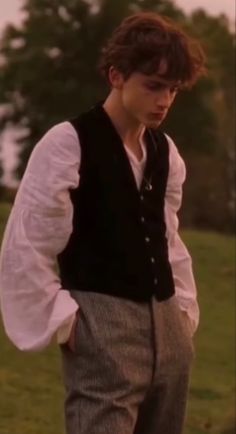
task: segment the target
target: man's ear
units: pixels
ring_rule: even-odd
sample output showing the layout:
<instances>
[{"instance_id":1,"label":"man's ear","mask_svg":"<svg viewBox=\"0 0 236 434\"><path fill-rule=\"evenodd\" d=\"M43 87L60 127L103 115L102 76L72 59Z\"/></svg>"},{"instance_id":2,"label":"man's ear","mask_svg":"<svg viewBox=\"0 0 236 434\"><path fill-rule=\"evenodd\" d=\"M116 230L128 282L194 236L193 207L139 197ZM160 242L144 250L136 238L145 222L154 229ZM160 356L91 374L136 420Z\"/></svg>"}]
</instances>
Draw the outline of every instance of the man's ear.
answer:
<instances>
[{"instance_id":1,"label":"man's ear","mask_svg":"<svg viewBox=\"0 0 236 434\"><path fill-rule=\"evenodd\" d=\"M108 76L110 84L114 89L121 90L122 88L124 83L124 79L123 74L116 69L112 66L109 69Z\"/></svg>"}]
</instances>

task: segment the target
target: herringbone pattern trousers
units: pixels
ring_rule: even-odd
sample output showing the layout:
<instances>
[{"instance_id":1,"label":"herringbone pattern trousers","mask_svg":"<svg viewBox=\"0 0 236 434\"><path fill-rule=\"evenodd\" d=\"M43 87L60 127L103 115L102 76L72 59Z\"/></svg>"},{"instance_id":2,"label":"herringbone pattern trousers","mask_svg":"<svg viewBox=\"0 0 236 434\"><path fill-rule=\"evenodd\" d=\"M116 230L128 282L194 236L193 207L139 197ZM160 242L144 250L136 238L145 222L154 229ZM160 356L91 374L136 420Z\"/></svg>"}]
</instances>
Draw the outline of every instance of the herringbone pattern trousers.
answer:
<instances>
[{"instance_id":1,"label":"herringbone pattern trousers","mask_svg":"<svg viewBox=\"0 0 236 434\"><path fill-rule=\"evenodd\" d=\"M67 434L182 434L186 408L190 368L193 357L193 345L189 330L174 296L163 302L158 302L154 296L149 303L140 303L104 294L78 291L71 291L72 295L80 305L79 316L76 331L76 349L73 353L66 344L61 346L64 382L66 391L65 408L65 421Z\"/></svg>"}]
</instances>

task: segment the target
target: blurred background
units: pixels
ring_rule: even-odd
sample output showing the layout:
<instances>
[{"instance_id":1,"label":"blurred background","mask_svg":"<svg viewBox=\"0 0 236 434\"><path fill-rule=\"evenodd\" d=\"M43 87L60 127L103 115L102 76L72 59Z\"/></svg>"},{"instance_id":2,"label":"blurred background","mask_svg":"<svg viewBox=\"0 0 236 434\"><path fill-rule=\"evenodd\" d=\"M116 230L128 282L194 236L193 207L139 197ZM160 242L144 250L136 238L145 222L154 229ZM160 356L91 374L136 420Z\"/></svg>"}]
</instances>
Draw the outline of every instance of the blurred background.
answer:
<instances>
[{"instance_id":1,"label":"blurred background","mask_svg":"<svg viewBox=\"0 0 236 434\"><path fill-rule=\"evenodd\" d=\"M201 42L207 56L208 74L191 90L180 94L163 127L174 140L186 162L188 175L184 190L184 200L180 215L182 235L192 254L199 291L199 299L202 315L200 326L196 337L197 357L193 372L186 434L216 433L231 434L235 433L235 291L235 202L236 196L235 159L235 0L27 0L10 0L0 4L0 229L2 234L20 181L33 148L41 136L54 124L78 114L106 96L108 91L98 74L96 65L101 48L113 30L127 14L142 10L152 10L172 18ZM0 434L12 434L62 433L62 390L59 379L59 366L54 348L39 356L29 355L25 365L25 355L19 354L7 340L1 330L2 363L0 370L4 393L0 395ZM16 399L17 394L22 394L22 400ZM41 374L32 378L33 371ZM31 411L24 412L25 404Z\"/></svg>"}]
</instances>

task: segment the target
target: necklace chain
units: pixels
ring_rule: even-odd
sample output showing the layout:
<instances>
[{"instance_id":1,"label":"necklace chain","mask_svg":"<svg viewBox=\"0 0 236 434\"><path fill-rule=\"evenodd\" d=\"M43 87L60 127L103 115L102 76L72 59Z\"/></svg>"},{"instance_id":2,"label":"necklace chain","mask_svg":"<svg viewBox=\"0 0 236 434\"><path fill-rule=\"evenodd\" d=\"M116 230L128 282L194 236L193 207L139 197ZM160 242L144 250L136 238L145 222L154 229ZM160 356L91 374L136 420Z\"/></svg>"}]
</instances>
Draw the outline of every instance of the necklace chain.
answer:
<instances>
[{"instance_id":1,"label":"necklace chain","mask_svg":"<svg viewBox=\"0 0 236 434\"><path fill-rule=\"evenodd\" d=\"M147 179L143 174L143 180L145 183L145 188L147 191L151 191L153 187L152 186L152 177L151 175L149 179ZM152 131L148 129L149 130L147 130L150 137L155 150L155 152L157 152L157 148L155 139L154 139Z\"/></svg>"}]
</instances>

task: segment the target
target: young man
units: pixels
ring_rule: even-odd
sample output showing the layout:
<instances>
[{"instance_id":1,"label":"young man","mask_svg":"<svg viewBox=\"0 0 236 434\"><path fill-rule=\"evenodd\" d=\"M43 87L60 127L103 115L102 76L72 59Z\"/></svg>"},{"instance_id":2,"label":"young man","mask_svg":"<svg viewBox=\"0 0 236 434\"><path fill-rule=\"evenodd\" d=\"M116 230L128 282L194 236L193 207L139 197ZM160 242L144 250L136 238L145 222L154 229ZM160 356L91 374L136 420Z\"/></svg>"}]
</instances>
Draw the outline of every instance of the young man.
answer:
<instances>
[{"instance_id":1,"label":"young man","mask_svg":"<svg viewBox=\"0 0 236 434\"><path fill-rule=\"evenodd\" d=\"M192 336L198 325L198 307L190 256L178 234L178 220L176 214L180 206L182 187L185 177L185 165L172 140L160 131L159 127L173 103L179 89L194 83L203 70L204 59L201 49L170 21L152 13L139 13L125 19L112 35L102 53L100 67L110 86L110 92L106 100L75 119L54 126L34 148L15 200L2 243L0 280L2 313L6 332L15 345L22 350L39 350L45 347L56 337L61 349L66 392L65 413L67 434L180 434L183 428L190 370L193 353Z\"/></svg>"}]
</instances>

